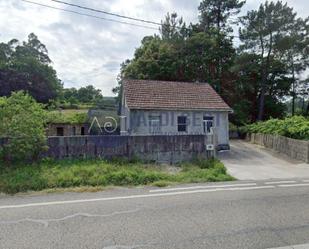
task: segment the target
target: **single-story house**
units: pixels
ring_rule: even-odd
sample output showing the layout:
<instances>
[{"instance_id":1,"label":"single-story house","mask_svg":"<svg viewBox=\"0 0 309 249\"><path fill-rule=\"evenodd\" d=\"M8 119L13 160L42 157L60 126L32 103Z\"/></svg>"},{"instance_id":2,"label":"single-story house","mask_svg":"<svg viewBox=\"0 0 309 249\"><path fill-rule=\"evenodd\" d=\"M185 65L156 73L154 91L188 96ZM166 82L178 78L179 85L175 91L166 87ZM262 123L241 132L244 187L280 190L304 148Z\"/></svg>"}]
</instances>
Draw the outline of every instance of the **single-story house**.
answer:
<instances>
[{"instance_id":1,"label":"single-story house","mask_svg":"<svg viewBox=\"0 0 309 249\"><path fill-rule=\"evenodd\" d=\"M208 83L203 83L177 82L148 80L139 80L126 79L123 83L120 123L121 135L167 135L200 134L211 135L215 130L217 141L217 150L229 149L229 124L228 115L232 110Z\"/></svg>"}]
</instances>

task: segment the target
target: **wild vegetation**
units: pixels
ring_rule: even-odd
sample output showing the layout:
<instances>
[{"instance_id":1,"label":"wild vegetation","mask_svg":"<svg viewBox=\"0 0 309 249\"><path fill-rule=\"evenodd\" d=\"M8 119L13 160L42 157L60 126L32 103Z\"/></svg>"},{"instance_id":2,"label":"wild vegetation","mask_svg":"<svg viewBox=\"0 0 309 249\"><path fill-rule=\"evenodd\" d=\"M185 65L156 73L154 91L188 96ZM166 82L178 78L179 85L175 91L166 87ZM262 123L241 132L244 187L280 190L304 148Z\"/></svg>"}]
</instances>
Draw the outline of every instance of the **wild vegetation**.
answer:
<instances>
[{"instance_id":1,"label":"wild vegetation","mask_svg":"<svg viewBox=\"0 0 309 249\"><path fill-rule=\"evenodd\" d=\"M233 109L231 130L239 131L239 126L251 124L240 130L244 131L277 134L299 139L309 139L309 126L308 122L309 108L309 79L302 78L309 65L309 18L300 18L293 9L281 1L265 1L258 9L249 11L242 17L237 16L246 1L240 0L202 0L198 8L200 21L188 24L175 13L167 14L162 23L159 34L144 37L135 52L133 58L122 63L119 78L119 85L114 90L120 98L123 79L128 78L160 80L168 80L210 83ZM169 174L153 166L145 167L140 163L126 163L99 161L48 161L31 164L46 147L45 126L46 122L71 123L82 123L86 121L86 111L91 108L103 109L111 116L116 113L116 104L114 98L104 98L102 92L91 85L85 87L65 89L54 68L46 47L35 34L31 33L26 41L21 42L15 39L5 43L0 43L0 137L8 139L5 145L0 147L0 163L12 163L10 169L2 166L0 174L0 191L12 193L22 191L61 187L154 184L162 186L170 182L190 182L227 180L232 178L226 174L224 166L216 160L211 167L208 162L200 161L190 165L182 165L179 174ZM239 25L239 34L234 36L232 25Z\"/></svg>"},{"instance_id":2,"label":"wild vegetation","mask_svg":"<svg viewBox=\"0 0 309 249\"><path fill-rule=\"evenodd\" d=\"M171 184L182 183L208 182L233 180L233 178L227 174L226 170L223 164L216 160L196 160L195 162L179 165L179 173L170 173L163 167L158 165L148 164L134 160L130 162L124 159L118 159L110 161L96 160L77 160L55 161L46 159L42 162L29 165L20 165L13 167L0 167L0 192L13 194L18 192L35 191L54 188L59 188L84 187L127 186L147 185L151 184L162 187Z\"/></svg>"},{"instance_id":3,"label":"wild vegetation","mask_svg":"<svg viewBox=\"0 0 309 249\"><path fill-rule=\"evenodd\" d=\"M29 95L23 92L17 92L19 93L14 93L9 97L4 97L0 98L0 138L6 138L7 142L2 146L0 146L0 164L2 160L7 163L22 161L32 161L37 159L40 152L44 151L46 147L45 125L46 121L46 112L43 108L43 105L38 103Z\"/></svg>"},{"instance_id":4,"label":"wild vegetation","mask_svg":"<svg viewBox=\"0 0 309 249\"><path fill-rule=\"evenodd\" d=\"M309 140L309 119L301 116L292 116L294 117L289 117L282 120L276 119L271 119L267 121L263 122L259 122L246 126L246 130L251 133L256 133L273 134L280 135L296 139L300 139Z\"/></svg>"},{"instance_id":5,"label":"wild vegetation","mask_svg":"<svg viewBox=\"0 0 309 249\"><path fill-rule=\"evenodd\" d=\"M241 0L202 0L198 8L199 19L197 23L187 23L175 13L167 14L162 23L159 35L147 36L143 38L132 59L123 62L119 76L119 86L114 89L115 93L120 93L122 80L126 78L209 82L235 111L230 120L237 125L241 125L271 118L284 118L288 110L292 114L309 115L309 105L308 96L309 80L301 77L308 67L309 63L309 18L300 18L293 9L281 1L267 1L261 4L258 9L249 11L243 16L238 15L245 3ZM0 43L0 96L9 96L14 91L25 90L40 103L47 103L51 108L72 109L107 108L116 109L116 104L104 98L101 91L90 85L85 87L65 89L52 66L46 46L41 42L35 34L31 33L26 41L21 42L15 39L5 43ZM233 25L239 25L239 33L236 37L233 32Z\"/></svg>"},{"instance_id":6,"label":"wild vegetation","mask_svg":"<svg viewBox=\"0 0 309 249\"><path fill-rule=\"evenodd\" d=\"M222 1L202 0L198 9L199 13L199 22L187 24L176 13L168 14L162 24L160 35L147 36L142 39L141 44L136 50L133 58L123 63L119 77L119 86L113 90L118 93L121 89L122 79L129 78L167 80L198 82L209 82L221 95L234 110L234 114L231 118L234 124L238 125L274 118L283 118L286 112L285 98L291 98L291 106L290 111L293 116L296 108L295 100L299 98L304 100L301 114L309 114L308 92L309 92L308 80L302 80L301 76L309 64L309 18L300 18L293 9L281 1L267 1L261 4L257 10L251 10L244 16L237 18L236 16L246 1L228 0ZM232 24L239 24L239 36L234 36L232 32Z\"/></svg>"},{"instance_id":7,"label":"wild vegetation","mask_svg":"<svg viewBox=\"0 0 309 249\"><path fill-rule=\"evenodd\" d=\"M52 62L48 55L48 51L46 47L38 38L35 34L31 33L28 37L28 40L21 43L16 39L13 39L7 43L0 43L0 96L10 96L12 92L21 90L26 91L39 102L44 103L48 103L51 99L55 99L59 94L62 87L62 83L58 78L55 71L52 66Z\"/></svg>"},{"instance_id":8,"label":"wild vegetation","mask_svg":"<svg viewBox=\"0 0 309 249\"><path fill-rule=\"evenodd\" d=\"M47 104L51 108L61 108L66 109L70 108L77 109L96 107L101 108L111 104L109 100L104 100L100 89L96 89L94 86L90 85L78 89L74 88L64 88L62 83L52 65L52 61L49 57L47 48L38 38L35 34L31 33L26 41L21 42L16 39L13 39L6 43L0 43L0 96L10 96L12 92L16 92L21 90L26 92L32 96L37 102Z\"/></svg>"},{"instance_id":9,"label":"wild vegetation","mask_svg":"<svg viewBox=\"0 0 309 249\"><path fill-rule=\"evenodd\" d=\"M87 122L88 119L87 110L64 110L62 111L51 111L47 113L46 123L56 123L60 124L64 123L77 124L82 124L86 122Z\"/></svg>"}]
</instances>

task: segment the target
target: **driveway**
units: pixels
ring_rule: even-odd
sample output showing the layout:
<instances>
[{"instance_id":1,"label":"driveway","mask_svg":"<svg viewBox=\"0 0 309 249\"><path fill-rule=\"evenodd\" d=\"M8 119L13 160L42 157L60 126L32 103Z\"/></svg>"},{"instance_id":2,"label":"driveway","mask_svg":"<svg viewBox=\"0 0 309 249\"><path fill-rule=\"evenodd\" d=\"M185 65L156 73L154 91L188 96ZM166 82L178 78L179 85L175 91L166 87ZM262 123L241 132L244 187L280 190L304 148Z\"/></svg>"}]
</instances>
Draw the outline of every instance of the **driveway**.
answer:
<instances>
[{"instance_id":1,"label":"driveway","mask_svg":"<svg viewBox=\"0 0 309 249\"><path fill-rule=\"evenodd\" d=\"M288 157L278 154L263 147L245 142L241 140L231 140L231 150L229 151L219 153L219 157L227 168L230 174L240 180L263 180L280 178L281 179L296 178L309 177L309 164L289 159Z\"/></svg>"}]
</instances>

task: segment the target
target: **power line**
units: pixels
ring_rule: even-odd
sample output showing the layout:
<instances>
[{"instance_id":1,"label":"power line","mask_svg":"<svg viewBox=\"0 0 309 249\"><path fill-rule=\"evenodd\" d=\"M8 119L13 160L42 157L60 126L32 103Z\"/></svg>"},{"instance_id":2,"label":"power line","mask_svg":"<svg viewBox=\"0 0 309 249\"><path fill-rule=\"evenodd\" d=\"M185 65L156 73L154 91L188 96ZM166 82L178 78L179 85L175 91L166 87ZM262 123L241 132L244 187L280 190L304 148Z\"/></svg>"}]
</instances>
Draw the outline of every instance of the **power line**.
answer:
<instances>
[{"instance_id":1,"label":"power line","mask_svg":"<svg viewBox=\"0 0 309 249\"><path fill-rule=\"evenodd\" d=\"M52 9L59 10L79 15L103 20L127 25L134 26L142 28L154 30L158 31L158 28L151 27L149 26L132 23L102 17L89 14L83 13L77 11L65 9L48 5L35 2L28 0L21 0L21 1L32 4ZM98 12L115 16L132 20L148 23L161 26L161 28L164 24L156 22L125 16L108 12L107 11L99 10L74 4L72 4L57 0L49 0L51 1L68 5L92 11ZM179 29L185 29L189 31L192 29L184 27L179 26L175 26L174 28ZM238 36L234 36L234 35L231 36L227 35L228 37L235 38L239 38Z\"/></svg>"},{"instance_id":2,"label":"power line","mask_svg":"<svg viewBox=\"0 0 309 249\"><path fill-rule=\"evenodd\" d=\"M49 1L55 2L66 5L83 9L95 12L102 13L104 14L118 17L131 20L142 22L150 24L159 25L161 26L161 23L156 22L142 19L130 17L114 13L108 12L109 11L100 10L84 6L70 3L58 0L51 0Z\"/></svg>"},{"instance_id":3,"label":"power line","mask_svg":"<svg viewBox=\"0 0 309 249\"><path fill-rule=\"evenodd\" d=\"M101 13L108 15L115 16L121 18L137 21L145 23L157 25L161 27L164 26L170 26L163 23L156 22L148 20L131 17L114 13L103 10L101 10L80 5L76 4L69 3L61 0L50 0L50 1L62 4L69 6L78 8L90 11ZM173 28L180 29L180 30L183 29L190 31L192 29L181 26L176 26ZM234 35L228 37L236 38L240 38L237 36L232 36Z\"/></svg>"},{"instance_id":4,"label":"power line","mask_svg":"<svg viewBox=\"0 0 309 249\"><path fill-rule=\"evenodd\" d=\"M77 11L60 8L52 6L39 3L27 0L21 0L21 1L35 5L52 9L59 10L75 14L89 17L103 20L111 22L121 23L122 24L134 26L142 28L154 30L158 30L158 28L137 24L127 22L111 19L98 16L88 14L79 12Z\"/></svg>"}]
</instances>

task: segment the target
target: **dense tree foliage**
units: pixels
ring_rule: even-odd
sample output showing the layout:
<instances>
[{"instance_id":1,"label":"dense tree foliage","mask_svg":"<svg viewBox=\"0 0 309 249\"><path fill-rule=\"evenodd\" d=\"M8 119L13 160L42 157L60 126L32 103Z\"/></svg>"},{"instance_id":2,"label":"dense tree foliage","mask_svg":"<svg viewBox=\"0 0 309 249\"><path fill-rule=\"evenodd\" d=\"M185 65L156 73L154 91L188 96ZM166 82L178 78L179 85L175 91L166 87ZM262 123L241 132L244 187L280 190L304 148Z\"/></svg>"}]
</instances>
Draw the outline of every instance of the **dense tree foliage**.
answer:
<instances>
[{"instance_id":1,"label":"dense tree foliage","mask_svg":"<svg viewBox=\"0 0 309 249\"><path fill-rule=\"evenodd\" d=\"M122 66L120 76L120 83L123 78L151 79L164 80L188 81L193 82L210 82L219 92L221 89L220 84L224 78L228 80L228 70L235 54L231 38L215 30L207 32L200 31L200 28L194 27L186 28L181 18L176 20L177 15L173 13L172 18L168 14L161 30L161 36L156 35L152 36L148 36L143 39L140 47L136 49L133 60L127 60ZM180 27L178 28L166 28L168 27ZM114 90L119 91L119 87Z\"/></svg>"},{"instance_id":2,"label":"dense tree foliage","mask_svg":"<svg viewBox=\"0 0 309 249\"><path fill-rule=\"evenodd\" d=\"M306 69L306 60L308 56L308 44L305 44L308 37L308 33L307 20L305 21L300 18L296 20L296 13L291 8L279 1L275 3L266 1L265 3L260 5L259 9L250 11L241 20L242 27L240 30L240 37L243 44L240 48L241 50L249 53L253 53L259 57L260 62L258 67L261 79L259 81L259 97L258 113L257 120L263 120L267 96L272 96L272 91L280 82L283 86L281 90L290 90L291 84L294 86L295 80L295 73ZM281 80L277 83L279 73ZM286 84L290 84L288 89L286 89ZM273 96L279 96L273 93ZM296 91L292 90L293 94ZM288 95L288 92L283 93Z\"/></svg>"},{"instance_id":3,"label":"dense tree foliage","mask_svg":"<svg viewBox=\"0 0 309 249\"><path fill-rule=\"evenodd\" d=\"M245 1L233 0L204 0L200 3L199 8L200 14L200 25L204 31L208 32L207 31L212 28L216 28L219 31L224 30L228 31L232 31L229 21L230 21L230 17L235 15L239 13L241 8L245 3Z\"/></svg>"},{"instance_id":4,"label":"dense tree foliage","mask_svg":"<svg viewBox=\"0 0 309 249\"><path fill-rule=\"evenodd\" d=\"M21 90L26 91L38 101L45 103L49 102L49 100L54 99L58 96L62 86L59 79L57 77L56 72L51 66L51 61L48 55L48 52L44 44L40 42L37 36L32 33L28 37L27 41L20 43L18 40L14 39L6 43L0 43L0 96L10 96L11 92Z\"/></svg>"},{"instance_id":5,"label":"dense tree foliage","mask_svg":"<svg viewBox=\"0 0 309 249\"><path fill-rule=\"evenodd\" d=\"M67 103L71 106L82 104L95 105L99 107L103 105L103 107L105 103L103 100L103 96L100 89L96 89L93 85L89 85L88 86L79 88L80 89L72 88L64 88L62 91L62 95L60 99L62 103Z\"/></svg>"},{"instance_id":6,"label":"dense tree foliage","mask_svg":"<svg viewBox=\"0 0 309 249\"><path fill-rule=\"evenodd\" d=\"M8 140L3 147L0 147L0 161L3 160L7 162L16 161L31 161L37 159L40 152L46 148L45 126L46 117L46 113L43 109L42 105L37 103L31 96L22 92L12 93L10 97L4 97L0 98L0 137L9 139Z\"/></svg>"},{"instance_id":7,"label":"dense tree foliage","mask_svg":"<svg viewBox=\"0 0 309 249\"><path fill-rule=\"evenodd\" d=\"M296 98L302 97L306 106L308 95L308 88L300 76L308 68L309 40L309 30L308 26L309 18L305 19L298 18L294 10L281 2L265 2L256 10L249 11L245 16L235 19L245 1L235 0L203 0L199 6L199 23L187 25L176 13L168 14L162 22L161 35L148 36L143 39L140 47L136 49L133 59L127 60L122 64L119 76L119 85L114 91L120 93L122 79L127 78L169 80L197 82L208 82L219 92L235 112L231 120L237 124L247 123L272 117L281 118L286 114L285 100L290 96L293 104ZM239 31L240 42L234 43L232 33L231 25L237 23L242 26ZM291 111L294 115L294 106Z\"/></svg>"},{"instance_id":8,"label":"dense tree foliage","mask_svg":"<svg viewBox=\"0 0 309 249\"><path fill-rule=\"evenodd\" d=\"M255 133L273 134L285 136L292 138L299 139L309 140L309 120L304 117L300 116L296 116L292 117L286 118L282 120L276 119L271 119L264 122L258 122L254 124L248 125L247 128L248 132Z\"/></svg>"}]
</instances>

